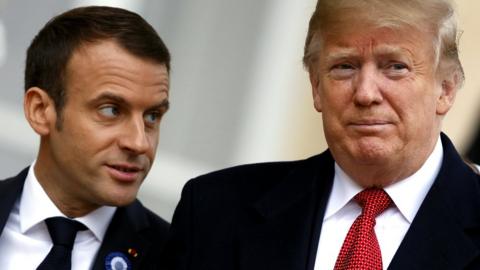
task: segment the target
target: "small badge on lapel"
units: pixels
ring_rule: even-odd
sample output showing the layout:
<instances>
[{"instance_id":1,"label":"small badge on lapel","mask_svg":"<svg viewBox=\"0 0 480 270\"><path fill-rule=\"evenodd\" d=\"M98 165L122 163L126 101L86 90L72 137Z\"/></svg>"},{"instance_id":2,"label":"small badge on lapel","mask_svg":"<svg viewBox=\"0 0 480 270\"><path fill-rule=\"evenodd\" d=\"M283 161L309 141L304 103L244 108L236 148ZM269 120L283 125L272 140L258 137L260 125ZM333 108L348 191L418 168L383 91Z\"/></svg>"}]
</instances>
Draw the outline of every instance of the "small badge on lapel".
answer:
<instances>
[{"instance_id":1,"label":"small badge on lapel","mask_svg":"<svg viewBox=\"0 0 480 270\"><path fill-rule=\"evenodd\" d=\"M129 248L128 251L129 254L135 258L138 257L138 252L135 250L137 249Z\"/></svg>"},{"instance_id":2,"label":"small badge on lapel","mask_svg":"<svg viewBox=\"0 0 480 270\"><path fill-rule=\"evenodd\" d=\"M132 266L130 261L125 254L124 254L120 252L112 252L107 255L105 261L105 269L108 270L131 270Z\"/></svg>"}]
</instances>

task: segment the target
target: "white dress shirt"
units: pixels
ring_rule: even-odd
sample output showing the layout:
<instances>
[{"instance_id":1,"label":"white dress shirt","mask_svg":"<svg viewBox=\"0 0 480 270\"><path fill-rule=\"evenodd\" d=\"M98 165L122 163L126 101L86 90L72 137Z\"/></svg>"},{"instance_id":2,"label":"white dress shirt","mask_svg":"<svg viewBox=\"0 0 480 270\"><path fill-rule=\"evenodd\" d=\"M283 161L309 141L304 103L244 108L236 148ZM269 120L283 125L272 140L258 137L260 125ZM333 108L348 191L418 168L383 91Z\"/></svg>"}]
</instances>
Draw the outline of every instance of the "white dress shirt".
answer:
<instances>
[{"instance_id":1,"label":"white dress shirt","mask_svg":"<svg viewBox=\"0 0 480 270\"><path fill-rule=\"evenodd\" d=\"M36 269L39 264L43 261L53 245L47 228L44 220L50 217L58 216L65 217L50 199L42 188L34 174L34 163L30 168L24 186L23 191L20 197L16 202L11 212L4 229L0 237L0 269L10 270L23 269ZM85 216L75 219L85 225L88 229L77 233L72 254L72 270L85 270L91 268L107 229L110 222L113 217L116 207L108 207L104 206L99 208Z\"/></svg>"},{"instance_id":2,"label":"white dress shirt","mask_svg":"<svg viewBox=\"0 0 480 270\"><path fill-rule=\"evenodd\" d=\"M443 156L443 149L440 139L438 139L435 148L426 161L419 170L409 177L384 188L395 204L376 217L375 231L382 254L383 270L387 268L411 224L426 195L431 187L441 167ZM335 163L335 175L331 194L327 205L320 236L315 265L315 270L333 269L344 240L354 220L361 214L361 208L356 202L352 200L355 195L364 189L355 182Z\"/></svg>"}]
</instances>

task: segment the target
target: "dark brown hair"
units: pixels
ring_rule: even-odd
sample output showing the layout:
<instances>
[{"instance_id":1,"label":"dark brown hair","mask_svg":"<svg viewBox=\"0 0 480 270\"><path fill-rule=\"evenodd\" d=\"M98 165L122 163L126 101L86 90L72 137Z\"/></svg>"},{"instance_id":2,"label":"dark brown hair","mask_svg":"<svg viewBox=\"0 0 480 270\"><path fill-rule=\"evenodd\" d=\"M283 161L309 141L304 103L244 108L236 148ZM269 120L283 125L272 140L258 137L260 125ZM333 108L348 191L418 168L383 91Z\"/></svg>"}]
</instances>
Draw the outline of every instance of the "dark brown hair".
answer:
<instances>
[{"instance_id":1,"label":"dark brown hair","mask_svg":"<svg viewBox=\"0 0 480 270\"><path fill-rule=\"evenodd\" d=\"M167 48L153 27L137 14L123 9L103 6L89 6L72 9L53 18L44 26L34 38L27 51L25 74L25 91L32 87L38 87L47 92L54 102L56 111L60 115L66 101L65 82L66 67L74 51L82 45L86 43L110 39L115 41L120 46L133 55L145 59L153 61L160 64L164 64L169 72L170 66L170 55Z\"/></svg>"}]
</instances>

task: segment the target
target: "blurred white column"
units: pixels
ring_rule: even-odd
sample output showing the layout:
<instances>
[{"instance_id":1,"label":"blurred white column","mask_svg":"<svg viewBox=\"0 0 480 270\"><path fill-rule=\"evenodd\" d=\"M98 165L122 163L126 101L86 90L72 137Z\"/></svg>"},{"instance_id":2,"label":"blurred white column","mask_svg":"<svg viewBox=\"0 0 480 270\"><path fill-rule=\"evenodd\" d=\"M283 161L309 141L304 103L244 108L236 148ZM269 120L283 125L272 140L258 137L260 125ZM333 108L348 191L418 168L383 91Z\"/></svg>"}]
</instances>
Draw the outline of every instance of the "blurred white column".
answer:
<instances>
[{"instance_id":1,"label":"blurred white column","mask_svg":"<svg viewBox=\"0 0 480 270\"><path fill-rule=\"evenodd\" d=\"M304 91L304 89L295 89L296 82L302 69L303 46L308 26L308 21L315 7L315 0L300 0L296 1L272 1L269 14L266 14L263 30L258 34L262 37L258 45L258 50L254 58L250 87L245 91L249 91L248 102L241 114L245 115L239 141L233 145L237 147L235 151L236 155L231 162L235 163L257 162L278 159L281 155L282 145L288 139L285 132L289 125L286 121L288 117L291 100L298 96L298 91Z\"/></svg>"}]
</instances>

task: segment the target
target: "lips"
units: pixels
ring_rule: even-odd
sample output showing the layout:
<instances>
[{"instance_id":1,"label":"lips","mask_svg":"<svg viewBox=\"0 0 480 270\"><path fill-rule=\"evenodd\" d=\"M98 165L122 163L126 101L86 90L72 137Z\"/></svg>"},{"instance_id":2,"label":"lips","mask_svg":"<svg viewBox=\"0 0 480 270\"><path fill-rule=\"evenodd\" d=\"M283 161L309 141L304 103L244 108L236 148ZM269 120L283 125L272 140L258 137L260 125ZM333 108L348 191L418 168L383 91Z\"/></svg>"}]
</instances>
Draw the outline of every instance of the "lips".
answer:
<instances>
[{"instance_id":1,"label":"lips","mask_svg":"<svg viewBox=\"0 0 480 270\"><path fill-rule=\"evenodd\" d=\"M390 122L385 120L377 119L359 119L361 120L356 120L351 122L351 125L381 125L390 124Z\"/></svg>"},{"instance_id":2,"label":"lips","mask_svg":"<svg viewBox=\"0 0 480 270\"><path fill-rule=\"evenodd\" d=\"M361 133L372 134L384 131L384 130L392 125L392 122L384 120L378 119L358 119L360 120L356 120L349 123L349 126L355 130L356 131Z\"/></svg>"},{"instance_id":3,"label":"lips","mask_svg":"<svg viewBox=\"0 0 480 270\"><path fill-rule=\"evenodd\" d=\"M139 177L140 173L144 170L141 167L133 164L125 163L120 163L116 164L110 164L106 165L109 175L115 180L122 182L132 182L136 181Z\"/></svg>"},{"instance_id":4,"label":"lips","mask_svg":"<svg viewBox=\"0 0 480 270\"><path fill-rule=\"evenodd\" d=\"M141 170L137 167L133 166L126 166L114 165L110 165L111 168L124 172L128 173L131 172L137 172Z\"/></svg>"}]
</instances>

